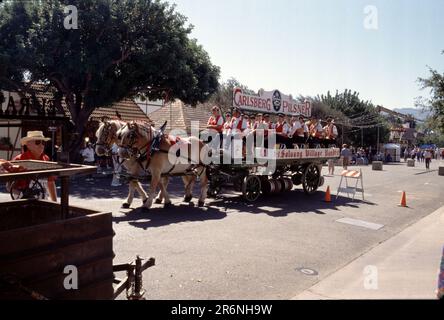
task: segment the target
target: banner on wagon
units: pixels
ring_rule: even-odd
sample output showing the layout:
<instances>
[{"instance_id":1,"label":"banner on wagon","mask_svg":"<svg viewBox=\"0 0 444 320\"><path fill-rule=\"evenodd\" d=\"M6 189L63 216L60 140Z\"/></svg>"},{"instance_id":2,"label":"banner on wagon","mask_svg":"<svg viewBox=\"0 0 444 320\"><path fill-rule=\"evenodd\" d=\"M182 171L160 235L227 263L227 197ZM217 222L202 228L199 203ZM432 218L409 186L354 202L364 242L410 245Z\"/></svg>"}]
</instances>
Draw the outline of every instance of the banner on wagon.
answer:
<instances>
[{"instance_id":1,"label":"banner on wagon","mask_svg":"<svg viewBox=\"0 0 444 320\"><path fill-rule=\"evenodd\" d=\"M331 158L340 158L340 149L336 148L322 149L284 149L280 150L272 149L256 148L256 154L257 158L264 158L280 160L285 160L308 159Z\"/></svg>"},{"instance_id":2,"label":"banner on wagon","mask_svg":"<svg viewBox=\"0 0 444 320\"><path fill-rule=\"evenodd\" d=\"M244 92L244 90L240 88L233 88L233 107L238 108L245 111L249 111L258 113L283 114L293 116L297 116L301 115L305 117L311 117L312 108L311 103L308 101L301 103L293 99L291 95L288 96L281 93L279 90L269 91L260 90L258 94L251 94Z\"/></svg>"}]
</instances>

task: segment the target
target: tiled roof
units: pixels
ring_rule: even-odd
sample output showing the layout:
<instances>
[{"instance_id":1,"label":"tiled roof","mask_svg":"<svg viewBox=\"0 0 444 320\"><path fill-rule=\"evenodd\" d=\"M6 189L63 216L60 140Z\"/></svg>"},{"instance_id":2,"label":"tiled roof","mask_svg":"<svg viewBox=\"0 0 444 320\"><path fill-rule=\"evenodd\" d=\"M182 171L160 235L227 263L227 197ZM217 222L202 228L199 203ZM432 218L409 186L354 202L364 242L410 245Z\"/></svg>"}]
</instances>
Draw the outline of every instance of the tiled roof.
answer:
<instances>
[{"instance_id":1,"label":"tiled roof","mask_svg":"<svg viewBox=\"0 0 444 320\"><path fill-rule=\"evenodd\" d=\"M116 103L109 107L104 107L95 109L91 115L90 120L100 120L103 116L115 119L116 117L116 111L118 111L123 121L127 121L138 120L148 121L149 119L147 116L140 108L132 99L125 99L121 101Z\"/></svg>"},{"instance_id":2,"label":"tiled roof","mask_svg":"<svg viewBox=\"0 0 444 320\"><path fill-rule=\"evenodd\" d=\"M158 110L148 114L149 118L153 121L156 127L162 126L167 121L168 123L166 129L167 133L173 129L178 129L183 130L190 134L191 130L191 121L199 121L199 126L201 130L206 127L207 122L210 116L210 107L205 104L200 104L195 107L189 106L178 100L178 101L168 104Z\"/></svg>"}]
</instances>

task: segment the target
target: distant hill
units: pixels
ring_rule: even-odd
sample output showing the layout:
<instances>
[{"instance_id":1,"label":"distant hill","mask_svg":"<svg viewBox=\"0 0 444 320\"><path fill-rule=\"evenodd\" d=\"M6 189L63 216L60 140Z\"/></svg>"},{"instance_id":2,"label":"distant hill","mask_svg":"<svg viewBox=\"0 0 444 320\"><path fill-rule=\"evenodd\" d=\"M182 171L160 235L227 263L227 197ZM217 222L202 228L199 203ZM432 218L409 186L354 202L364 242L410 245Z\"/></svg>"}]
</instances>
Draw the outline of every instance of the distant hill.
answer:
<instances>
[{"instance_id":1,"label":"distant hill","mask_svg":"<svg viewBox=\"0 0 444 320\"><path fill-rule=\"evenodd\" d=\"M392 110L403 114L408 114L412 115L417 119L421 120L425 120L430 114L430 112L426 111L421 110L423 109L415 108L396 108Z\"/></svg>"}]
</instances>

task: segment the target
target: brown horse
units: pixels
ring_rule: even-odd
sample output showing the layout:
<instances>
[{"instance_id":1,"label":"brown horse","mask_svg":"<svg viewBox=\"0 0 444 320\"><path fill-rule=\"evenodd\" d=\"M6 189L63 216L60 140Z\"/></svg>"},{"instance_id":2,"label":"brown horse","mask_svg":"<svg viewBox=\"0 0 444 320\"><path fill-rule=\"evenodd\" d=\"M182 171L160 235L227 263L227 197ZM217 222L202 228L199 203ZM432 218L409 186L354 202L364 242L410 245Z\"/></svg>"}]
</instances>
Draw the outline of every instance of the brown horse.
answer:
<instances>
[{"instance_id":1,"label":"brown horse","mask_svg":"<svg viewBox=\"0 0 444 320\"><path fill-rule=\"evenodd\" d=\"M203 207L207 195L208 183L208 179L206 173L206 166L210 160L210 151L209 147L196 137L178 138L162 134L158 132L152 126L131 122L124 126L117 132L119 143L119 156L125 159L129 159L133 157L141 157L147 160L145 169L151 176L150 189L148 195L148 199L143 206L150 209L158 184L163 194L166 203L171 202L166 187L170 176L181 176L185 185L185 202L190 202L192 198L192 190L197 177L201 178L200 179L201 190L198 205Z\"/></svg>"},{"instance_id":2,"label":"brown horse","mask_svg":"<svg viewBox=\"0 0 444 320\"><path fill-rule=\"evenodd\" d=\"M102 121L96 133L97 141L95 151L98 156L110 155L113 144L118 142L117 135L117 131L126 125L126 123L118 120L113 120L109 121ZM131 179L129 183L129 190L127 198L122 204L122 208L129 208L133 202L135 190L139 193L142 199L143 203L146 203L148 196L137 179ZM147 161L140 161L134 157L123 160L122 166L125 167L129 175L135 177L141 177L145 174L145 170L142 169L146 165ZM164 197L161 187L161 190L155 202L161 204ZM166 202L166 206L170 205L170 203Z\"/></svg>"}]
</instances>

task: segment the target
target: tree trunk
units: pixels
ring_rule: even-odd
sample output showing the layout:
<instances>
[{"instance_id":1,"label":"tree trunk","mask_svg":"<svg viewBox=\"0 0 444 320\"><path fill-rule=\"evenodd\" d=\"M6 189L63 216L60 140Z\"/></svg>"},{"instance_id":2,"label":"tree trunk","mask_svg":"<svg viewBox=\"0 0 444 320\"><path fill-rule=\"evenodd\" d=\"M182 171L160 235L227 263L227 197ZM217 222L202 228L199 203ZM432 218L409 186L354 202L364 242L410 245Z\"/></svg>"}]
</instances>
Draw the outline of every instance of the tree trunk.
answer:
<instances>
[{"instance_id":1,"label":"tree trunk","mask_svg":"<svg viewBox=\"0 0 444 320\"><path fill-rule=\"evenodd\" d=\"M68 132L68 141L67 150L69 153L69 159L71 163L81 163L80 149L83 143L83 138L84 134L87 124L88 120L94 109L94 107L88 106L84 104L82 105L83 100L80 94L75 94L75 101L67 99L66 102L68 105L71 114L71 118L74 124L74 128L70 129L70 132Z\"/></svg>"}]
</instances>

